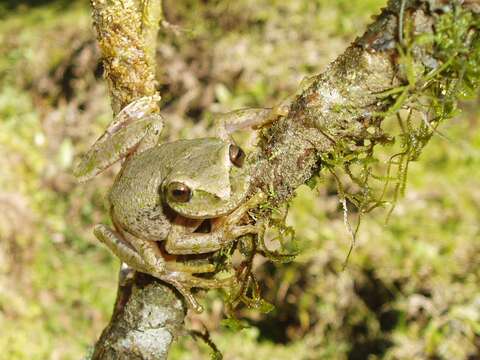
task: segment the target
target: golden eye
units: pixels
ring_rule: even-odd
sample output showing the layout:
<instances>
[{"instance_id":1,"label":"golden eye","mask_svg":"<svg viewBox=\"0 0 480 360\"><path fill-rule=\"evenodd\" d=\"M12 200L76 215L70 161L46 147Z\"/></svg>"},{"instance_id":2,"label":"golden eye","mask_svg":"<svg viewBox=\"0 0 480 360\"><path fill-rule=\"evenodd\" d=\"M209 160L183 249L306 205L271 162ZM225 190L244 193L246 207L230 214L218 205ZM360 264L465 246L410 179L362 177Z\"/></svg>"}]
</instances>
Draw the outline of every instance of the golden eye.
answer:
<instances>
[{"instance_id":1,"label":"golden eye","mask_svg":"<svg viewBox=\"0 0 480 360\"><path fill-rule=\"evenodd\" d=\"M186 203L190 200L192 196L192 192L190 188L184 184L179 182L173 182L167 185L167 193L170 198L171 199L176 202Z\"/></svg>"},{"instance_id":2,"label":"golden eye","mask_svg":"<svg viewBox=\"0 0 480 360\"><path fill-rule=\"evenodd\" d=\"M241 148L236 145L231 144L229 149L229 153L230 159L233 164L238 167L242 167L245 159L245 154Z\"/></svg>"}]
</instances>

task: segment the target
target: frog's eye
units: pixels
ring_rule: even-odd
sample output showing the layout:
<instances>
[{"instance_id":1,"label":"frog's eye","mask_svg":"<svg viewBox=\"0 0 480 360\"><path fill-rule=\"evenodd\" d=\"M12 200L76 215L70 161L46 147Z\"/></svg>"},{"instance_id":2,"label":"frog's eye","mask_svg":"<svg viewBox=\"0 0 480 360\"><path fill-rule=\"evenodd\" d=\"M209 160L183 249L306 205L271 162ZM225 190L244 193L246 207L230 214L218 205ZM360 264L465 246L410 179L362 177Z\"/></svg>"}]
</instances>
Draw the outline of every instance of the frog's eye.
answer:
<instances>
[{"instance_id":1,"label":"frog's eye","mask_svg":"<svg viewBox=\"0 0 480 360\"><path fill-rule=\"evenodd\" d=\"M186 203L190 200L192 196L192 192L190 188L184 184L179 182L173 182L167 185L167 194L170 198L172 200L176 202Z\"/></svg>"},{"instance_id":2,"label":"frog's eye","mask_svg":"<svg viewBox=\"0 0 480 360\"><path fill-rule=\"evenodd\" d=\"M242 167L245 159L245 154L241 148L236 145L231 144L229 150L229 156L231 161L234 165L238 167Z\"/></svg>"}]
</instances>

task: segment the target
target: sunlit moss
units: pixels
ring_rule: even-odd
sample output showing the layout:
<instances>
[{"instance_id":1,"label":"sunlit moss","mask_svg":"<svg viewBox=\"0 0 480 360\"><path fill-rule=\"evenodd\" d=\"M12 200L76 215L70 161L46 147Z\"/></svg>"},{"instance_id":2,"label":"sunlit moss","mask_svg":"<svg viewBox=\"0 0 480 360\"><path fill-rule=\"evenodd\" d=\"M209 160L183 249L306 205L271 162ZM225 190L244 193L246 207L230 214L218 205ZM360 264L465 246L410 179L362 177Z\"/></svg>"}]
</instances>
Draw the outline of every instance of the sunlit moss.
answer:
<instances>
[{"instance_id":1,"label":"sunlit moss","mask_svg":"<svg viewBox=\"0 0 480 360\"><path fill-rule=\"evenodd\" d=\"M413 32L413 23L403 23L403 43L398 45L398 61L399 77L404 79L404 83L383 93L383 99L393 104L383 113L376 115L389 120L396 120L397 126L387 125L382 142L374 141L364 144L365 151L351 153L346 145L344 149L340 145L337 152L327 154L322 158L324 166L328 168L336 180L340 199L346 199L358 210L360 218L366 213L380 206L391 204L387 221L399 198L404 197L410 162L418 159L424 148L435 135L442 136L438 129L439 125L458 114L458 101L475 96L480 78L480 38L477 32L480 26L479 17L457 5L449 11L437 17L433 32L416 36ZM377 154L385 155L379 148L379 144L398 151L388 158L384 175L379 172L381 159ZM342 173L346 175L353 187L343 183ZM358 232L359 221L354 232Z\"/></svg>"}]
</instances>

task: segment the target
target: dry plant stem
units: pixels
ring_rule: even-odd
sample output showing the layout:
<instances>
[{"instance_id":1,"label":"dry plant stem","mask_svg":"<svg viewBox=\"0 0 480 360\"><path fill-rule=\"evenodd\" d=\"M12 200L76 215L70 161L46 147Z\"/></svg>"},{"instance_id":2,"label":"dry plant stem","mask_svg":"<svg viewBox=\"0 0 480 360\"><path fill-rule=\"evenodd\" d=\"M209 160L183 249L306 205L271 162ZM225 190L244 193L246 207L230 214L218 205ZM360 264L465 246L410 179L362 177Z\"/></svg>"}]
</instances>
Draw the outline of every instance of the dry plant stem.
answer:
<instances>
[{"instance_id":1,"label":"dry plant stem","mask_svg":"<svg viewBox=\"0 0 480 360\"><path fill-rule=\"evenodd\" d=\"M156 94L155 60L156 38L162 15L161 0L91 0L93 21L102 55L105 75L111 98L111 102L114 115L131 102L139 98ZM171 344L183 328L185 309L178 294L167 285L149 276L137 273L134 278L125 282L119 281L116 303L110 323L103 332L95 347L92 359L99 360L128 359L157 360L166 359Z\"/></svg>"}]
</instances>

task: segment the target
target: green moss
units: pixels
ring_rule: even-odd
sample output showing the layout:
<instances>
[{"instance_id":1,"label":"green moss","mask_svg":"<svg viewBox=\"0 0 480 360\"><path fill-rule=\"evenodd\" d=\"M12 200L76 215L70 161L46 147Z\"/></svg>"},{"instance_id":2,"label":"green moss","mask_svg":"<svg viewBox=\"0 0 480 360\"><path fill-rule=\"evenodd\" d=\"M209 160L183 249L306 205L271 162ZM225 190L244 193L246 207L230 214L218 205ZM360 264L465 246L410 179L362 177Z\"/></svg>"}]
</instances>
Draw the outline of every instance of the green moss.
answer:
<instances>
[{"instance_id":1,"label":"green moss","mask_svg":"<svg viewBox=\"0 0 480 360\"><path fill-rule=\"evenodd\" d=\"M433 136L442 134L438 131L438 126L458 114L458 102L475 95L480 79L480 56L479 17L457 6L453 6L452 10L437 16L433 32L414 36L412 18L406 19L403 28L403 42L398 48L398 60L399 76L405 83L382 93L384 100L392 104L387 111L376 115L381 118L396 119L396 126L386 125L382 141L373 138L364 144L364 150L351 152L349 144L339 142L334 153L325 154L322 158L322 162L335 179L340 199L347 199L359 212L359 221L364 214L389 203L391 208L387 216L388 220L398 201L405 193L410 163L418 159ZM382 145L394 151L386 162L386 168L379 166L386 152L378 148ZM342 180L344 173L347 177L350 186ZM352 233L357 234L359 222ZM345 207L346 215L349 210Z\"/></svg>"}]
</instances>

